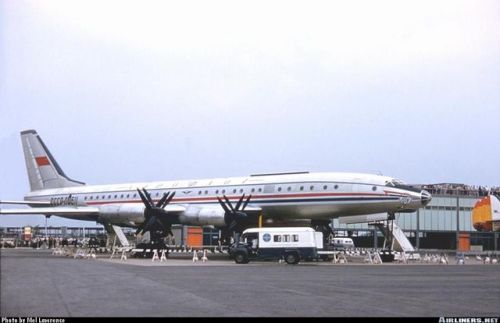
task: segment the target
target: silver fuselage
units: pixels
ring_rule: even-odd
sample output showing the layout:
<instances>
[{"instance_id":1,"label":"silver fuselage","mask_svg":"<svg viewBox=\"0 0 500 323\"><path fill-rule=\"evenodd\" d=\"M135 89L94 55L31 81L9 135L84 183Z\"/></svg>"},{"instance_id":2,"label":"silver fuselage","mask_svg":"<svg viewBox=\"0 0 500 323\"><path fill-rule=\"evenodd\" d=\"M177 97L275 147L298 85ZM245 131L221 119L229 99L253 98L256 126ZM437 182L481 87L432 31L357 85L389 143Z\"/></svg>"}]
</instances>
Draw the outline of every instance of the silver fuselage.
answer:
<instances>
[{"instance_id":1,"label":"silver fuselage","mask_svg":"<svg viewBox=\"0 0 500 323\"><path fill-rule=\"evenodd\" d=\"M227 196L229 200L236 201L244 194L252 196L249 205L261 209L264 218L289 219L330 219L336 217L378 213L411 212L423 207L431 197L427 192L393 186L394 178L379 175L348 173L308 173L301 174L258 176L157 182L91 186L90 185L41 190L28 193L24 199L30 201L51 201L52 206L92 206L101 209L115 205L139 206L143 205L137 193L137 188L146 188L156 202L164 193L176 191L175 197L170 204L182 206L188 211L220 208L217 197ZM111 223L123 225L136 226L144 221L144 215L123 211L110 218ZM223 223L201 223L181 214L179 218L179 223L192 224L223 225ZM68 218L84 220L92 220L85 216L73 215L59 215Z\"/></svg>"}]
</instances>

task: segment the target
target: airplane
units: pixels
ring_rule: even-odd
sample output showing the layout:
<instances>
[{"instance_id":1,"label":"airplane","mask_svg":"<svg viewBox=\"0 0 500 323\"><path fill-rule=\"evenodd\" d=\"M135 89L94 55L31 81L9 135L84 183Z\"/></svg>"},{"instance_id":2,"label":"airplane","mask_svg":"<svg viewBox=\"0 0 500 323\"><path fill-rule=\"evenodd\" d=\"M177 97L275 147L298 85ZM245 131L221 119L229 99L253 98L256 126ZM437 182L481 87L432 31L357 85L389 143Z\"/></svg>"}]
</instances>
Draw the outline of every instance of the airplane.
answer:
<instances>
[{"instance_id":1,"label":"airplane","mask_svg":"<svg viewBox=\"0 0 500 323\"><path fill-rule=\"evenodd\" d=\"M500 231L500 201L498 197L490 193L489 195L477 201L474 206L472 212L472 219L473 227L478 231L485 232Z\"/></svg>"},{"instance_id":2,"label":"airplane","mask_svg":"<svg viewBox=\"0 0 500 323\"><path fill-rule=\"evenodd\" d=\"M25 196L23 201L0 201L0 204L22 204L32 207L20 209L0 209L0 214L41 214L49 217L53 215L70 219L94 221L103 225L109 233L113 225L137 228L136 234L150 233L151 240L156 242L171 233L171 225L176 224L218 227L228 236L253 226L261 226L263 221L292 226L301 221L307 221L315 228L329 234L333 233L329 224L332 218L346 216L367 216L380 215L380 219L393 220L395 212L413 212L429 203L433 197L429 192L414 188L395 178L379 175L355 173L325 172L321 173L297 172L258 174L242 177L163 181L142 183L99 185L86 185L67 176L35 130L21 131L21 138L31 190Z\"/></svg>"}]
</instances>

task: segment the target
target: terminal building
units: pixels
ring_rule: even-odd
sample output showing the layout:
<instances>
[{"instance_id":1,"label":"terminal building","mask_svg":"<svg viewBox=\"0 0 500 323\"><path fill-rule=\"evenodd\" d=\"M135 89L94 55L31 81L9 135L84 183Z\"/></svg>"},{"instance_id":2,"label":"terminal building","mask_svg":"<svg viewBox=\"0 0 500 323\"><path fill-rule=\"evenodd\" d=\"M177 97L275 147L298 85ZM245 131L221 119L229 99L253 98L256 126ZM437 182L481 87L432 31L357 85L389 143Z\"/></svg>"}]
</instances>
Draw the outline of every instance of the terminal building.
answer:
<instances>
[{"instance_id":1,"label":"terminal building","mask_svg":"<svg viewBox=\"0 0 500 323\"><path fill-rule=\"evenodd\" d=\"M487 191L480 189L465 189L463 185L457 184L439 184L435 185L423 185L422 188L428 190L432 195L432 200L427 206L413 213L397 213L395 223L401 228L416 250L427 249L437 249L466 251L470 250L481 251L499 251L500 243L500 232L479 232L473 227L472 218L472 210L477 201L487 195ZM380 247L384 238L373 226L366 224L342 224L338 219L334 219L331 224L336 235L344 235L351 236L357 246L374 247L375 243Z\"/></svg>"},{"instance_id":2,"label":"terminal building","mask_svg":"<svg viewBox=\"0 0 500 323\"><path fill-rule=\"evenodd\" d=\"M395 222L402 230L416 250L436 249L441 250L478 251L498 251L500 246L500 232L479 232L473 227L472 218L472 210L477 201L487 194L486 190L466 188L463 184L437 184L435 185L422 185L421 188L429 191L432 195L432 201L425 207L413 213L404 213L396 214ZM379 248L383 246L384 236L377 227L366 223L352 224L344 224L337 218L331 221L332 228L336 236L350 236L357 247L372 248ZM217 245L220 239L220 231L214 228L174 225L172 229L175 237L174 244L197 246ZM33 230L33 237L42 237L46 236L74 238L82 239L94 236L103 237L106 233L102 226L84 228L76 227L48 227L46 231L44 227L38 227ZM5 227L0 229L1 237L15 237L24 241L24 229L16 227ZM135 229L125 228L123 232L132 239Z\"/></svg>"}]
</instances>

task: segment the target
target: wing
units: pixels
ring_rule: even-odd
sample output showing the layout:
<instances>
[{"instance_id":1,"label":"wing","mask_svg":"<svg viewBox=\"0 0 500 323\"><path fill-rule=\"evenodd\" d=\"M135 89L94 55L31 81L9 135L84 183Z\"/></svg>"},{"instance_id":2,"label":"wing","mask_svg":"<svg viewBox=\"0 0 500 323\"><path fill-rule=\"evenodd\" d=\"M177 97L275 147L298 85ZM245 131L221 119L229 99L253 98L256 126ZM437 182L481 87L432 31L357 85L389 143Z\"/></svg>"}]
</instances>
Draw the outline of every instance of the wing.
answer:
<instances>
[{"instance_id":1,"label":"wing","mask_svg":"<svg viewBox=\"0 0 500 323\"><path fill-rule=\"evenodd\" d=\"M260 207L252 206L248 205L250 206L246 206L243 212L253 215L258 215L262 212L262 208Z\"/></svg>"},{"instance_id":2,"label":"wing","mask_svg":"<svg viewBox=\"0 0 500 323\"><path fill-rule=\"evenodd\" d=\"M0 200L0 204L15 204L20 205L39 206L49 206L52 204L48 201L12 201Z\"/></svg>"},{"instance_id":3,"label":"wing","mask_svg":"<svg viewBox=\"0 0 500 323\"><path fill-rule=\"evenodd\" d=\"M91 218L99 213L99 209L95 207L79 206L51 206L50 201L21 201L1 200L0 204L21 205L25 205L30 206L33 208L11 209L0 209L0 215L27 215L38 214L47 215L65 216L83 219Z\"/></svg>"},{"instance_id":4,"label":"wing","mask_svg":"<svg viewBox=\"0 0 500 323\"><path fill-rule=\"evenodd\" d=\"M171 214L175 214L177 215L182 213L186 211L187 207L186 205L182 205L176 204L173 205L169 204L164 209L167 213Z\"/></svg>"},{"instance_id":5,"label":"wing","mask_svg":"<svg viewBox=\"0 0 500 323\"><path fill-rule=\"evenodd\" d=\"M81 207L43 207L20 209L0 209L0 215L9 215L7 214L16 215L43 214L44 215L57 215L61 216L68 215L79 215L83 216L96 215L99 213L99 209L95 207L79 206Z\"/></svg>"}]
</instances>

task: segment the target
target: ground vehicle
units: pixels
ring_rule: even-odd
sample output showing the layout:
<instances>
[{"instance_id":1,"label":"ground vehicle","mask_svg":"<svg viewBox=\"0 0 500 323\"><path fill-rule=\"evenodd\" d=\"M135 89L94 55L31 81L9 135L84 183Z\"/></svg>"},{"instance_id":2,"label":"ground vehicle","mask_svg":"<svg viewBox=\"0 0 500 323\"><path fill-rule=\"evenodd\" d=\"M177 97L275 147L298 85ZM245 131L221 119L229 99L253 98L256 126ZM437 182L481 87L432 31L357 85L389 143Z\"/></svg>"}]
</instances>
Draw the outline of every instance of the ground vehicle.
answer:
<instances>
[{"instance_id":1,"label":"ground vehicle","mask_svg":"<svg viewBox=\"0 0 500 323\"><path fill-rule=\"evenodd\" d=\"M339 237L335 237L337 238L333 238L331 242L332 246L337 250L344 250L353 249L355 248L353 240L351 238Z\"/></svg>"},{"instance_id":2,"label":"ground vehicle","mask_svg":"<svg viewBox=\"0 0 500 323\"><path fill-rule=\"evenodd\" d=\"M274 260L283 259L289 264L295 264L302 260L312 260L318 258L317 250L323 248L323 234L309 227L267 227L265 228L253 228L245 230L242 234L239 241L231 246L229 252L231 257L237 263L242 264L247 263L251 260Z\"/></svg>"},{"instance_id":3,"label":"ground vehicle","mask_svg":"<svg viewBox=\"0 0 500 323\"><path fill-rule=\"evenodd\" d=\"M0 248L12 248L16 247L16 238L0 238Z\"/></svg>"}]
</instances>

